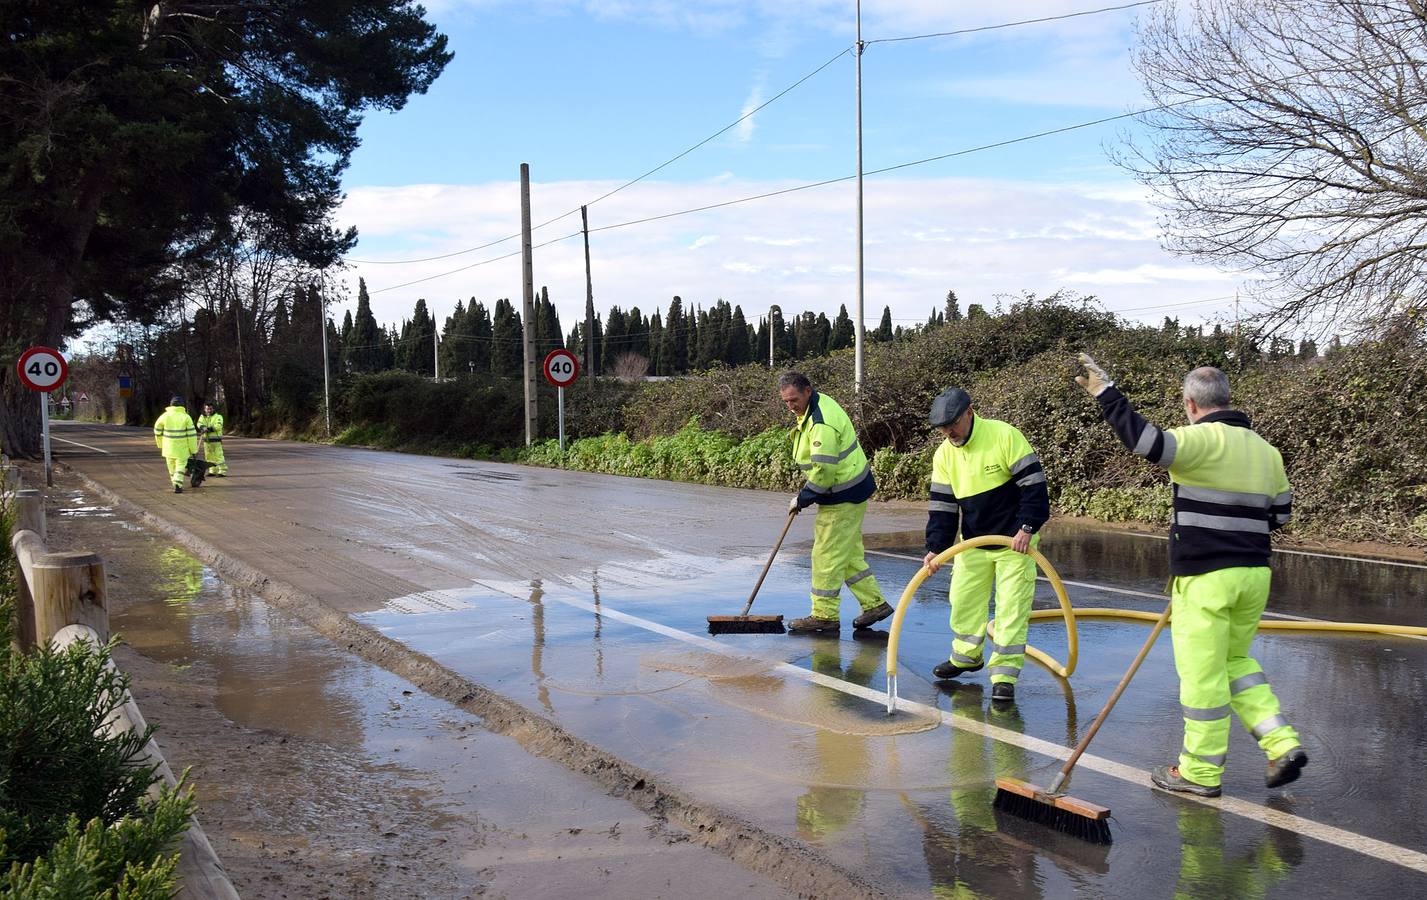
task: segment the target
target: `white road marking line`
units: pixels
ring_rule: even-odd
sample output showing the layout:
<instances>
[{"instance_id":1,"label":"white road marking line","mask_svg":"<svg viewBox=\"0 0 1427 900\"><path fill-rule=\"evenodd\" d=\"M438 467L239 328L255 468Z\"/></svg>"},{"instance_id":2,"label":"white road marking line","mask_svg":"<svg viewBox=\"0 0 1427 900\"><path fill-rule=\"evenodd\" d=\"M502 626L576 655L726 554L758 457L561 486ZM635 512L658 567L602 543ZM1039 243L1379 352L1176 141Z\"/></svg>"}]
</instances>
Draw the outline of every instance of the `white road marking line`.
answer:
<instances>
[{"instance_id":1,"label":"white road marking line","mask_svg":"<svg viewBox=\"0 0 1427 900\"><path fill-rule=\"evenodd\" d=\"M1092 590L1151 599L1162 602L1168 600L1169 596L1165 594L1113 587L1106 585L1062 579L1064 585L1084 588ZM1264 615L1280 619L1314 623L1323 623L1336 624L1331 620L1269 611L1265 611ZM866 549L865 553L921 563L921 558L906 554ZM1427 637L1419 635L1400 635L1389 637L1423 641L1427 641ZM1037 576L1038 581L1049 583L1049 579L1044 576Z\"/></svg>"},{"instance_id":2,"label":"white road marking line","mask_svg":"<svg viewBox=\"0 0 1427 900\"><path fill-rule=\"evenodd\" d=\"M111 455L110 451L105 450L75 441L61 438L52 434L51 436L52 440L74 445L98 452L105 455Z\"/></svg>"},{"instance_id":3,"label":"white road marking line","mask_svg":"<svg viewBox=\"0 0 1427 900\"><path fill-rule=\"evenodd\" d=\"M1276 554L1286 554L1380 565L1419 569L1427 569L1427 564L1419 564L1401 561L1378 559L1360 556L1331 554L1285 548L1273 548L1272 552ZM1132 537L1160 540L1168 540L1167 536L1128 531L1116 531L1115 534L1122 534Z\"/></svg>"},{"instance_id":4,"label":"white road marking line","mask_svg":"<svg viewBox=\"0 0 1427 900\"><path fill-rule=\"evenodd\" d=\"M1427 854L1234 797L1204 798L1179 793L1181 799L1222 810L1270 826L1291 831L1383 861L1427 874ZM1068 759L1071 751L1059 745L912 701L898 700L899 707L939 721L944 725L973 733L1058 760ZM553 600L723 655L738 658L750 655L713 640L619 611L605 604L598 606L584 600L547 593L542 599ZM885 708L888 698L885 692L863 687L784 662L776 665L775 671L876 703ZM1148 772L1086 752L1077 764L1135 785L1150 787Z\"/></svg>"}]
</instances>

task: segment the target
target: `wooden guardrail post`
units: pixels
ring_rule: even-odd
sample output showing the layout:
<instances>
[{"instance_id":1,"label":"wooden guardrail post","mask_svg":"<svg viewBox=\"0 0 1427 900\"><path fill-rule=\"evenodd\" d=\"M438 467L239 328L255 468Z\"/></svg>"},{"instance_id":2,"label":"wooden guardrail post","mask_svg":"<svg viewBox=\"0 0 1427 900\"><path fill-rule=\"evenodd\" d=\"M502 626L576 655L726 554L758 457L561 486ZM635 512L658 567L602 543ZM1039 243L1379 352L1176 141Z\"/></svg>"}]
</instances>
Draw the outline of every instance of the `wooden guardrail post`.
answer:
<instances>
[{"instance_id":1,"label":"wooden guardrail post","mask_svg":"<svg viewBox=\"0 0 1427 900\"><path fill-rule=\"evenodd\" d=\"M11 492L16 513L13 527L16 532L26 530L34 531L43 540L47 540L47 531L42 492L37 489L19 489Z\"/></svg>"},{"instance_id":2,"label":"wooden guardrail post","mask_svg":"<svg viewBox=\"0 0 1427 900\"><path fill-rule=\"evenodd\" d=\"M33 643L46 643L66 625L79 624L90 626L105 642L110 636L104 563L98 555L82 552L46 553L39 537L31 530L16 533L13 543L17 562L23 574L21 581L27 581L33 612L31 618Z\"/></svg>"}]
</instances>

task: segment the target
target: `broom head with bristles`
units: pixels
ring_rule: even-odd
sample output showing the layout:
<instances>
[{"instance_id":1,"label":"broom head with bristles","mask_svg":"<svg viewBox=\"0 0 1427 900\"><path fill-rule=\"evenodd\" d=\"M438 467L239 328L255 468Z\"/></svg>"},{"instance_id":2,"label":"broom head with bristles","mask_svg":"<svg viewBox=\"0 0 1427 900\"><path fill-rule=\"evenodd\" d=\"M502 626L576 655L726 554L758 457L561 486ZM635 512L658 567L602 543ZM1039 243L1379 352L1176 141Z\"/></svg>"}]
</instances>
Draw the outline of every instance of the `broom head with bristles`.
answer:
<instances>
[{"instance_id":1,"label":"broom head with bristles","mask_svg":"<svg viewBox=\"0 0 1427 900\"><path fill-rule=\"evenodd\" d=\"M733 616L707 616L709 634L786 634L782 615L750 616Z\"/></svg>"},{"instance_id":2,"label":"broom head with bristles","mask_svg":"<svg viewBox=\"0 0 1427 900\"><path fill-rule=\"evenodd\" d=\"M1108 820L1111 809L1062 794L1049 794L1026 782L1010 778L997 778L996 783L998 789L993 804L994 808L1023 819L1041 824L1078 838L1099 844L1110 844L1112 839Z\"/></svg>"}]
</instances>

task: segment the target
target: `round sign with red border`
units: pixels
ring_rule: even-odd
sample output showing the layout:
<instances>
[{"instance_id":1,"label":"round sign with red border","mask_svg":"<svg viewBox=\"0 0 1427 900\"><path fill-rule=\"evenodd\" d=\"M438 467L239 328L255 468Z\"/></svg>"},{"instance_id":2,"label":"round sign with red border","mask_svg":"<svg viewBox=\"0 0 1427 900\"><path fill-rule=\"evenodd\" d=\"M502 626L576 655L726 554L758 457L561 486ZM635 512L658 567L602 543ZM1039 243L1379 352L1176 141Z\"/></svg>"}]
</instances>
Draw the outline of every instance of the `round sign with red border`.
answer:
<instances>
[{"instance_id":1,"label":"round sign with red border","mask_svg":"<svg viewBox=\"0 0 1427 900\"><path fill-rule=\"evenodd\" d=\"M552 351L545 357L543 365L543 373L546 380L553 385L560 388L568 387L578 379L580 368L577 357L569 351L564 349L557 349Z\"/></svg>"},{"instance_id":2,"label":"round sign with red border","mask_svg":"<svg viewBox=\"0 0 1427 900\"><path fill-rule=\"evenodd\" d=\"M34 391L49 392L54 390L64 383L68 375L68 366L63 356L55 349L42 346L28 348L21 356L16 365L18 377L24 386Z\"/></svg>"}]
</instances>

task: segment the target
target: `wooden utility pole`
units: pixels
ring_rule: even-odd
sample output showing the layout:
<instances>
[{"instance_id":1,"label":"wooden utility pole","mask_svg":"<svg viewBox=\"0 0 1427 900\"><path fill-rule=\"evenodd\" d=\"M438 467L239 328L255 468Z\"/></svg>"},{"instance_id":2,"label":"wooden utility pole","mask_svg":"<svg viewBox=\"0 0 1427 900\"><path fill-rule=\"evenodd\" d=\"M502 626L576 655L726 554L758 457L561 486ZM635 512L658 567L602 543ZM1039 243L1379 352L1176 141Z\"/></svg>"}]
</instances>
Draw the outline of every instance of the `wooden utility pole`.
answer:
<instances>
[{"instance_id":1,"label":"wooden utility pole","mask_svg":"<svg viewBox=\"0 0 1427 900\"><path fill-rule=\"evenodd\" d=\"M587 374L592 377L597 374L596 361L596 349L594 343L594 311L590 257L587 207L582 206L581 210L584 245L587 288L587 301L585 323L585 342L586 360L585 369Z\"/></svg>"},{"instance_id":2,"label":"wooden utility pole","mask_svg":"<svg viewBox=\"0 0 1427 900\"><path fill-rule=\"evenodd\" d=\"M534 301L529 176L529 165L523 162L520 167L521 191L523 293L523 337L525 400L526 446L532 444L538 435L536 380L538 363L535 356L534 337L534 322L535 314Z\"/></svg>"}]
</instances>

